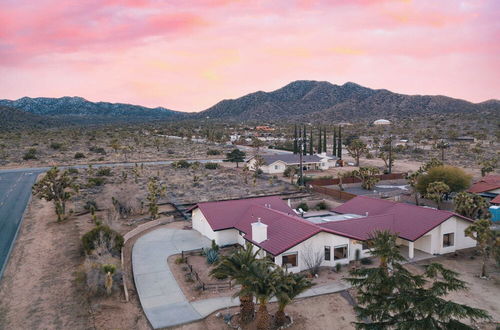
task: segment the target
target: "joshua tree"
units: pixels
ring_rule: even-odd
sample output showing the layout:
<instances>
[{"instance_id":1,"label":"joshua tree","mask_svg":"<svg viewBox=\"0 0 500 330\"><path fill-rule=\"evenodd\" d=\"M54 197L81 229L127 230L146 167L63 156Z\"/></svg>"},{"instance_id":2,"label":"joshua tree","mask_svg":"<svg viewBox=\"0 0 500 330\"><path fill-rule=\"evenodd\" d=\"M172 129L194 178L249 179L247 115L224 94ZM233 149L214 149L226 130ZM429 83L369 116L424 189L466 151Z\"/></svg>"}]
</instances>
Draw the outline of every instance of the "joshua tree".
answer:
<instances>
[{"instance_id":1,"label":"joshua tree","mask_svg":"<svg viewBox=\"0 0 500 330\"><path fill-rule=\"evenodd\" d=\"M116 270L116 266L111 264L106 264L102 266L102 269L105 274L105 283L104 283L106 290L107 294L110 295L112 291L113 283L113 279L112 275L114 274Z\"/></svg>"},{"instance_id":2,"label":"joshua tree","mask_svg":"<svg viewBox=\"0 0 500 330\"><path fill-rule=\"evenodd\" d=\"M248 243L244 248L240 248L228 256L222 257L210 273L214 278L227 276L242 287L240 291L235 295L239 297L241 303L240 308L241 321L244 323L250 322L253 318L255 312L253 299L254 297L253 291L249 289L252 284L249 274L252 274L257 267L258 261L257 256L260 250L254 252L252 244Z\"/></svg>"},{"instance_id":3,"label":"joshua tree","mask_svg":"<svg viewBox=\"0 0 500 330\"><path fill-rule=\"evenodd\" d=\"M347 147L347 150L350 156L354 158L355 160L355 166L359 166L359 161L360 157L368 151L367 147L365 143L358 139L354 139Z\"/></svg>"},{"instance_id":4,"label":"joshua tree","mask_svg":"<svg viewBox=\"0 0 500 330\"><path fill-rule=\"evenodd\" d=\"M455 207L455 212L462 215L472 219L489 218L490 214L488 209L489 205L486 199L479 195L471 193L463 192L459 192L453 199Z\"/></svg>"},{"instance_id":5,"label":"joshua tree","mask_svg":"<svg viewBox=\"0 0 500 330\"><path fill-rule=\"evenodd\" d=\"M244 178L245 185L246 184L248 184L248 174L250 170L248 166L246 165L245 165L242 170Z\"/></svg>"},{"instance_id":6,"label":"joshua tree","mask_svg":"<svg viewBox=\"0 0 500 330\"><path fill-rule=\"evenodd\" d=\"M350 270L351 278L347 279L357 291L357 298L358 304L355 308L359 321L355 324L357 329L470 329L474 329L461 321L468 318L472 323L478 320L489 320L490 317L486 311L449 301L444 299L449 293L466 289L466 283L460 280L457 273L445 268L440 264L434 263L427 266L423 274L413 274L400 263L405 260L401 255L396 245L397 236L388 232L377 232L373 238L372 243L372 254L380 258L381 262L379 267Z\"/></svg>"},{"instance_id":7,"label":"joshua tree","mask_svg":"<svg viewBox=\"0 0 500 330\"><path fill-rule=\"evenodd\" d=\"M481 277L487 277L486 267L487 261L489 257L489 251L494 242L495 235L492 229L491 230L492 222L487 219L478 219L465 230L465 235L477 241L479 247L483 258L481 273Z\"/></svg>"},{"instance_id":8,"label":"joshua tree","mask_svg":"<svg viewBox=\"0 0 500 330\"><path fill-rule=\"evenodd\" d=\"M157 177L149 178L147 187L148 193L146 198L148 202L148 209L152 219L153 220L157 219L159 214L158 201L159 198L165 195L166 187L164 184L160 184Z\"/></svg>"},{"instance_id":9,"label":"joshua tree","mask_svg":"<svg viewBox=\"0 0 500 330\"><path fill-rule=\"evenodd\" d=\"M445 149L449 148L450 147L448 143L446 141L442 140L436 144L436 148L440 150L441 150L441 161L444 162L445 156Z\"/></svg>"},{"instance_id":10,"label":"joshua tree","mask_svg":"<svg viewBox=\"0 0 500 330\"><path fill-rule=\"evenodd\" d=\"M254 172L254 185L256 182L256 178L260 175L261 169L262 166L266 165L266 163L262 156L258 155L256 155L254 159L254 163L253 164L252 169Z\"/></svg>"},{"instance_id":11,"label":"joshua tree","mask_svg":"<svg viewBox=\"0 0 500 330\"><path fill-rule=\"evenodd\" d=\"M275 324L277 327L285 325L286 320L285 307L291 303L297 296L313 286L314 284L310 281L302 274L289 273L280 267L276 269L277 276L276 293L275 292L278 304L278 309L275 315Z\"/></svg>"},{"instance_id":12,"label":"joshua tree","mask_svg":"<svg viewBox=\"0 0 500 330\"><path fill-rule=\"evenodd\" d=\"M416 186L418 182L418 178L421 173L420 171L418 171L411 173L407 173L406 178L408 184L412 189L415 196L415 202L417 206L419 205L419 201L418 196L419 193L416 187Z\"/></svg>"},{"instance_id":13,"label":"joshua tree","mask_svg":"<svg viewBox=\"0 0 500 330\"><path fill-rule=\"evenodd\" d=\"M361 187L364 189L369 190L373 190L376 184L380 179L375 176L380 173L379 172L378 168L370 167L361 167L357 170L352 171L352 176L353 176L361 180Z\"/></svg>"},{"instance_id":14,"label":"joshua tree","mask_svg":"<svg viewBox=\"0 0 500 330\"><path fill-rule=\"evenodd\" d=\"M121 145L118 139L114 139L110 142L110 146L116 153L121 147Z\"/></svg>"},{"instance_id":15,"label":"joshua tree","mask_svg":"<svg viewBox=\"0 0 500 330\"><path fill-rule=\"evenodd\" d=\"M429 183L425 197L436 202L438 210L439 208L440 210L441 203L443 200L446 193L447 195L450 191L450 187L445 183L440 181Z\"/></svg>"},{"instance_id":16,"label":"joshua tree","mask_svg":"<svg viewBox=\"0 0 500 330\"><path fill-rule=\"evenodd\" d=\"M487 174L493 172L497 166L498 162L498 160L497 158L493 158L495 159L484 160L478 164L481 166L481 176L483 177Z\"/></svg>"},{"instance_id":17,"label":"joshua tree","mask_svg":"<svg viewBox=\"0 0 500 330\"><path fill-rule=\"evenodd\" d=\"M132 167L132 171L134 175L134 180L136 184L138 183L138 179L141 175L141 168L137 165L139 164L135 163L133 169Z\"/></svg>"},{"instance_id":18,"label":"joshua tree","mask_svg":"<svg viewBox=\"0 0 500 330\"><path fill-rule=\"evenodd\" d=\"M54 204L58 222L62 221L65 217L66 211L66 202L70 199L73 194L78 192L78 187L75 183L75 178L69 175L68 170L60 173L58 167L52 167L39 182L35 183L32 189L34 194L41 199L45 199L47 201L52 201Z\"/></svg>"}]
</instances>

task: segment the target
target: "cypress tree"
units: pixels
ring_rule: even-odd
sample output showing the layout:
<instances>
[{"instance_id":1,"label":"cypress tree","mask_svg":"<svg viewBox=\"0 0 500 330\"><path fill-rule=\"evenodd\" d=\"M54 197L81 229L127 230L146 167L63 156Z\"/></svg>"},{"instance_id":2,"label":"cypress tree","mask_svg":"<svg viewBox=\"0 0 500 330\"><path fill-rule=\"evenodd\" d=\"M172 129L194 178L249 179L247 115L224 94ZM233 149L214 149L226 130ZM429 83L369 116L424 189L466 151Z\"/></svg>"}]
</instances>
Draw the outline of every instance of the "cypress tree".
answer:
<instances>
[{"instance_id":1,"label":"cypress tree","mask_svg":"<svg viewBox=\"0 0 500 330\"><path fill-rule=\"evenodd\" d=\"M333 156L337 156L337 133L336 128L334 125L333 132L333 147L332 154Z\"/></svg>"},{"instance_id":2,"label":"cypress tree","mask_svg":"<svg viewBox=\"0 0 500 330\"><path fill-rule=\"evenodd\" d=\"M342 157L342 143L341 130L341 126L339 126L338 137L338 147L337 156L341 161Z\"/></svg>"},{"instance_id":3,"label":"cypress tree","mask_svg":"<svg viewBox=\"0 0 500 330\"><path fill-rule=\"evenodd\" d=\"M306 155L307 153L307 136L306 127L304 124L303 129L303 155Z\"/></svg>"},{"instance_id":4,"label":"cypress tree","mask_svg":"<svg viewBox=\"0 0 500 330\"><path fill-rule=\"evenodd\" d=\"M327 133L326 127L323 131L323 146L322 151L326 153L327 153L327 135L326 131Z\"/></svg>"},{"instance_id":5,"label":"cypress tree","mask_svg":"<svg viewBox=\"0 0 500 330\"><path fill-rule=\"evenodd\" d=\"M313 139L313 131L311 128L310 135L309 150L309 154L312 155L314 154Z\"/></svg>"},{"instance_id":6,"label":"cypress tree","mask_svg":"<svg viewBox=\"0 0 500 330\"><path fill-rule=\"evenodd\" d=\"M298 142L297 138L298 140L297 124L295 124L294 131L294 140L293 149L293 153L296 154L298 153Z\"/></svg>"},{"instance_id":7,"label":"cypress tree","mask_svg":"<svg viewBox=\"0 0 500 330\"><path fill-rule=\"evenodd\" d=\"M322 143L321 139L322 137L321 132L321 128L319 128L318 146L317 149L318 154L322 153Z\"/></svg>"}]
</instances>

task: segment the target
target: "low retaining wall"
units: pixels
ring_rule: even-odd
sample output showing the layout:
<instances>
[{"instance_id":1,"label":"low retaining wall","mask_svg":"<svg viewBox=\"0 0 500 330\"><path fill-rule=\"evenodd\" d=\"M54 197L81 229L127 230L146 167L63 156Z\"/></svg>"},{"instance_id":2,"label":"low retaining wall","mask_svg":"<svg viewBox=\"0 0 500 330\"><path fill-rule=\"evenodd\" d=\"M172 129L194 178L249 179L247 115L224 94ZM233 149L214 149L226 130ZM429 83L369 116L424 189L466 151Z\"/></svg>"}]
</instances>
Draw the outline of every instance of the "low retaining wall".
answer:
<instances>
[{"instance_id":1,"label":"low retaining wall","mask_svg":"<svg viewBox=\"0 0 500 330\"><path fill-rule=\"evenodd\" d=\"M337 185L339 184L339 180L340 179L337 178L333 179L316 179L308 182L308 184L315 186L320 186ZM392 180L405 179L406 175L405 173L393 173L391 174L385 174L377 175L377 177L381 180L379 181L388 180ZM360 183L361 181L360 179L353 177L347 177L342 179L342 183L345 184L356 183Z\"/></svg>"},{"instance_id":2,"label":"low retaining wall","mask_svg":"<svg viewBox=\"0 0 500 330\"><path fill-rule=\"evenodd\" d=\"M124 243L125 243L130 239L135 236L155 226L165 224L173 221L173 217L168 217L166 218L160 219L147 222L138 226L134 229L128 232L123 236L124 238Z\"/></svg>"},{"instance_id":3,"label":"low retaining wall","mask_svg":"<svg viewBox=\"0 0 500 330\"><path fill-rule=\"evenodd\" d=\"M314 191L322 194L327 195L336 199L344 201L347 201L357 196L356 194L352 194L347 192L338 190L336 189L323 187L321 186L312 185L311 188Z\"/></svg>"}]
</instances>

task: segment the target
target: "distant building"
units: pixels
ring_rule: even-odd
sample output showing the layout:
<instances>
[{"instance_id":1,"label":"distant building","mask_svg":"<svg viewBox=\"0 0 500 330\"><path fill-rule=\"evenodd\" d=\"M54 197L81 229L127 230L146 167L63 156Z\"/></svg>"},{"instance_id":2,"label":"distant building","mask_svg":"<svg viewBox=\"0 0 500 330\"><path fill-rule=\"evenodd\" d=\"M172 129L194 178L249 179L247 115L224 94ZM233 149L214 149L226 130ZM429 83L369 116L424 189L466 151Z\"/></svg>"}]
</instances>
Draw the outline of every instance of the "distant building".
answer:
<instances>
[{"instance_id":1,"label":"distant building","mask_svg":"<svg viewBox=\"0 0 500 330\"><path fill-rule=\"evenodd\" d=\"M294 154L278 154L274 155L267 155L261 156L266 164L260 168L264 173L273 174L283 173L287 166L298 166L300 163L300 155ZM330 160L336 160L336 157L326 156L326 154L321 154L317 155L304 155L302 158L303 170L324 170L335 166L335 161L331 162ZM253 170L255 161L255 157L251 157L247 163L249 168Z\"/></svg>"},{"instance_id":2,"label":"distant building","mask_svg":"<svg viewBox=\"0 0 500 330\"><path fill-rule=\"evenodd\" d=\"M389 125L392 123L388 120L384 119L380 119L375 121L372 123L375 125Z\"/></svg>"}]
</instances>

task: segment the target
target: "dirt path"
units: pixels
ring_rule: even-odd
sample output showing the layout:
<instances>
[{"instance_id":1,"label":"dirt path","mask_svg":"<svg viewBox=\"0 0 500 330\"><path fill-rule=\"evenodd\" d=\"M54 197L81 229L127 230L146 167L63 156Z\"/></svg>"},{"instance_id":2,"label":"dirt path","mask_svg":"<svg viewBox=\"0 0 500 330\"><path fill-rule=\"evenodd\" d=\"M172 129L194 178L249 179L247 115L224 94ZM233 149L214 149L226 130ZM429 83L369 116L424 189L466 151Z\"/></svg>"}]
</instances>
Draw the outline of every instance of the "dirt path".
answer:
<instances>
[{"instance_id":1,"label":"dirt path","mask_svg":"<svg viewBox=\"0 0 500 330\"><path fill-rule=\"evenodd\" d=\"M89 308L82 293L78 291L74 274L82 259L80 252L78 230L74 221L70 220L59 224L55 222L52 204L34 198L30 204L19 235L12 254L0 285L0 329L93 329L93 323L89 314Z\"/></svg>"}]
</instances>

